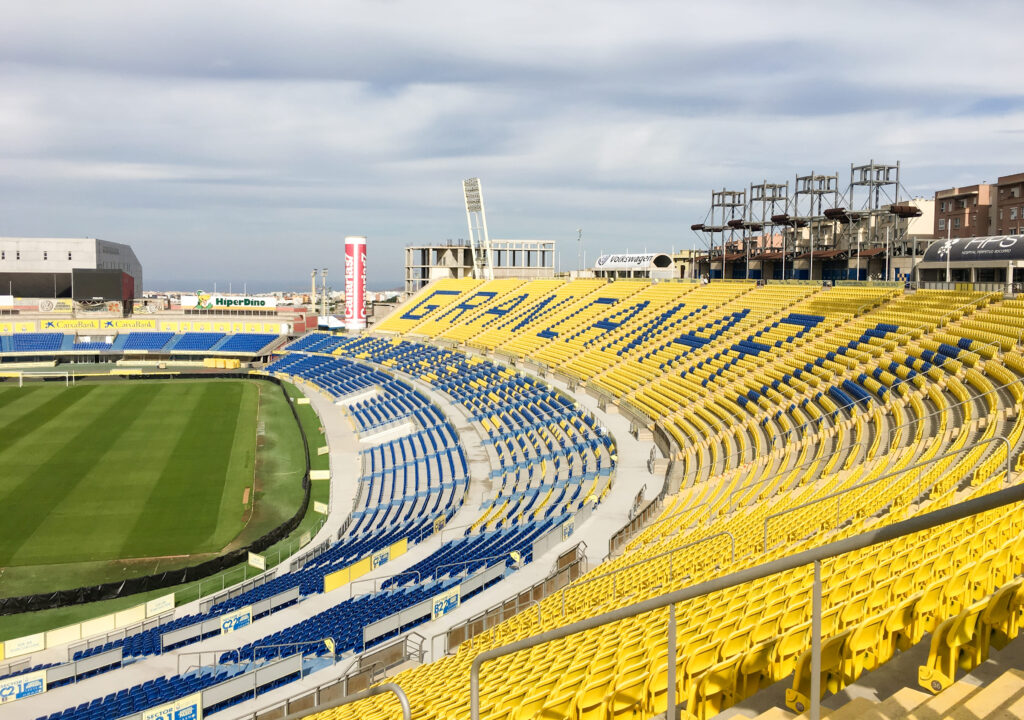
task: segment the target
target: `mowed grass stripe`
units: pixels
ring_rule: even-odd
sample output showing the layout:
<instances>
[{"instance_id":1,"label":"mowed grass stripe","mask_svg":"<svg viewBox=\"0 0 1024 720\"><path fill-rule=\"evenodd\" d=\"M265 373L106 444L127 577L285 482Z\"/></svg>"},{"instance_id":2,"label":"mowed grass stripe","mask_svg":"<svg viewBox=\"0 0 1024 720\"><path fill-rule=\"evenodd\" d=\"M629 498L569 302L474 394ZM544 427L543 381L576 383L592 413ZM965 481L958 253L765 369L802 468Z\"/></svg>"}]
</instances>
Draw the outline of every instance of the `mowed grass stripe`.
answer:
<instances>
[{"instance_id":1,"label":"mowed grass stripe","mask_svg":"<svg viewBox=\"0 0 1024 720\"><path fill-rule=\"evenodd\" d=\"M135 526L139 508L145 505L164 467L170 462L177 437L184 422L171 419L191 416L202 393L197 384L181 381L154 382L139 386L152 394L145 412L128 425L121 427L117 440L89 471L84 481L56 503L54 509L34 535L41 542L63 544L67 549L62 562L86 562L120 558L126 539ZM75 541L82 535L91 535L92 541L85 548ZM94 527L101 523L105 532L96 534ZM109 392L118 392L121 388L111 388Z\"/></svg>"},{"instance_id":2,"label":"mowed grass stripe","mask_svg":"<svg viewBox=\"0 0 1024 720\"><path fill-rule=\"evenodd\" d=\"M0 436L3 440L2 450L10 450L21 439L31 436L44 426L90 396L95 389L94 385L66 389L47 399L42 404L35 407L30 411L8 420L0 429ZM41 394L40 400L48 397ZM30 396L29 400L35 398ZM3 408L7 411L8 407Z\"/></svg>"},{"instance_id":3,"label":"mowed grass stripe","mask_svg":"<svg viewBox=\"0 0 1024 720\"><path fill-rule=\"evenodd\" d=\"M19 400L23 401L27 399L31 399L41 388L41 384L33 383L26 387L18 387L12 384L12 381L7 381L3 384L0 384L0 416L11 404L17 404Z\"/></svg>"},{"instance_id":4,"label":"mowed grass stripe","mask_svg":"<svg viewBox=\"0 0 1024 720\"><path fill-rule=\"evenodd\" d=\"M126 385L122 393L98 394L95 399L98 406L108 397L113 400L91 423L86 423L52 454L41 462L35 471L27 474L0 499L0 507L4 507L4 520L0 546L0 566L13 564L23 546L27 557L37 557L41 540L32 536L54 508L55 500L65 496L84 480L92 467L119 438L121 429L145 412L154 394L145 388ZM90 535L77 539L86 547L90 541ZM106 528L96 526L94 534L102 534ZM62 552L62 548L50 548L56 553ZM88 386L88 390L94 390L96 386Z\"/></svg>"},{"instance_id":5,"label":"mowed grass stripe","mask_svg":"<svg viewBox=\"0 0 1024 720\"><path fill-rule=\"evenodd\" d=\"M228 461L225 473L225 480L219 502L220 525L210 543L218 548L222 548L234 539L245 525L248 516L242 502L245 487L250 487L250 504L256 501L253 487L257 428L259 421L258 414L262 384L248 382L241 385L242 389L235 418L251 418L252 422L236 422L231 439L224 438L229 444L230 452L225 454Z\"/></svg>"},{"instance_id":6,"label":"mowed grass stripe","mask_svg":"<svg viewBox=\"0 0 1024 720\"><path fill-rule=\"evenodd\" d=\"M238 382L215 382L201 385L203 394L178 439L172 454L173 461L165 466L146 504L140 511L137 522L125 542L122 552L136 557L175 554L179 552L211 552L221 549L214 542L220 516L221 500L237 424L243 384ZM241 512L229 537L233 537L241 527Z\"/></svg>"}]
</instances>

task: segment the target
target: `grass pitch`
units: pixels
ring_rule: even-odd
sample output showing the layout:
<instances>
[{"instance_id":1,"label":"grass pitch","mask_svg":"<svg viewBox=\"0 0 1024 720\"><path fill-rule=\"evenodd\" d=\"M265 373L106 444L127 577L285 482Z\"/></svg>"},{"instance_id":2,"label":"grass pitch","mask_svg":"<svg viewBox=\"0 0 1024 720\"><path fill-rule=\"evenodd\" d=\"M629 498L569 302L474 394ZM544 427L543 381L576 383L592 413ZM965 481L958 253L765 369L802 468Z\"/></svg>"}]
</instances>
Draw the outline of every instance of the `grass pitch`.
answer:
<instances>
[{"instance_id":1,"label":"grass pitch","mask_svg":"<svg viewBox=\"0 0 1024 720\"><path fill-rule=\"evenodd\" d=\"M2 595L10 596L73 587L192 564L262 534L291 515L301 503L302 441L281 390L269 383L246 380L175 380L84 384L65 389L64 384L0 385L0 559ZM277 446L273 457L260 457L268 434Z\"/></svg>"}]
</instances>

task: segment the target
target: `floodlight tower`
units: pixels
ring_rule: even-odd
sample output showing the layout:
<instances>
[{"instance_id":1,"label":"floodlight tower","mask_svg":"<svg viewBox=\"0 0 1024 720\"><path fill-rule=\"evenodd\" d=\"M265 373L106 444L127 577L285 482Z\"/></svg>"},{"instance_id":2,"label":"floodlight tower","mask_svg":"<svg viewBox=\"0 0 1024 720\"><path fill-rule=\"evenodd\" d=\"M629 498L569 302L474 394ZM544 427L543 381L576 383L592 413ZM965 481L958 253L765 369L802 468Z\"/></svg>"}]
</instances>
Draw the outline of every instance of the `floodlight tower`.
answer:
<instances>
[{"instance_id":1,"label":"floodlight tower","mask_svg":"<svg viewBox=\"0 0 1024 720\"><path fill-rule=\"evenodd\" d=\"M851 163L850 185L848 191L850 207L853 211L860 211L862 216L868 218L869 243L880 247L879 224L881 217L891 214L895 230L901 230L899 220L902 216L892 211L900 205L900 165L898 161L895 165L877 164L872 159L866 164L856 166ZM895 242L902 240L905 233L897 233L887 229L886 248L886 280L889 279L890 252L888 240ZM856 204L855 190L858 186L866 189L866 197L862 200L859 209Z\"/></svg>"},{"instance_id":2,"label":"floodlight tower","mask_svg":"<svg viewBox=\"0 0 1024 720\"><path fill-rule=\"evenodd\" d=\"M487 228L480 178L470 178L463 181L463 186L472 259L473 263L473 278L490 280L494 278L493 267L492 250Z\"/></svg>"},{"instance_id":3,"label":"floodlight tower","mask_svg":"<svg viewBox=\"0 0 1024 720\"><path fill-rule=\"evenodd\" d=\"M726 252L726 233L730 244L734 242L735 232L739 229L742 233L742 220L745 213L746 203L746 190L727 190L723 188L721 191L712 191L711 212L711 219L714 224L717 209L719 217L719 223L704 227L711 235L711 247L714 248L714 234L721 233L721 247L722 279L725 279L726 271L725 256ZM709 278L710 280L711 267L709 259ZM739 224L735 225L731 223L738 220Z\"/></svg>"},{"instance_id":4,"label":"floodlight tower","mask_svg":"<svg viewBox=\"0 0 1024 720\"><path fill-rule=\"evenodd\" d=\"M766 228L770 228L767 237L771 238L773 245L776 224L773 218L786 213L789 201L789 184L769 183L764 179L761 184L750 184L747 229L751 231L757 230L761 232L763 241L766 236ZM785 234L783 231L782 266L782 279L785 279ZM762 260L762 277L764 277L764 269Z\"/></svg>"},{"instance_id":5,"label":"floodlight tower","mask_svg":"<svg viewBox=\"0 0 1024 720\"><path fill-rule=\"evenodd\" d=\"M822 222L828 219L824 214L824 198L831 197L828 207L837 207L839 198L838 183L838 175L820 175L813 171L808 175L796 176L793 201L794 219L808 227L809 257L808 279L813 281L813 258L816 234L822 245L820 236Z\"/></svg>"},{"instance_id":6,"label":"floodlight tower","mask_svg":"<svg viewBox=\"0 0 1024 720\"><path fill-rule=\"evenodd\" d=\"M321 295L321 304L322 310L321 314L326 317L327 313L327 282L328 268L322 268L321 277L321 286L322 290Z\"/></svg>"}]
</instances>

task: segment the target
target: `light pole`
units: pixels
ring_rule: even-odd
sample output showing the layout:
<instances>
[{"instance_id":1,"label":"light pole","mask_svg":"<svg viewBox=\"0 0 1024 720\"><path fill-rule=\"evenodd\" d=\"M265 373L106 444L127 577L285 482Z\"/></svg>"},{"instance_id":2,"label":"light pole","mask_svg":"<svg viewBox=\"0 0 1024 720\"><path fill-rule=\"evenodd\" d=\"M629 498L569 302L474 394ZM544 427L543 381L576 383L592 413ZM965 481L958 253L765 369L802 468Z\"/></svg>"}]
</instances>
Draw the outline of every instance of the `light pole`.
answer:
<instances>
[{"instance_id":1,"label":"light pole","mask_svg":"<svg viewBox=\"0 0 1024 720\"><path fill-rule=\"evenodd\" d=\"M890 279L890 233L891 227L887 224L886 231L886 275L885 280L888 282Z\"/></svg>"},{"instance_id":2,"label":"light pole","mask_svg":"<svg viewBox=\"0 0 1024 720\"><path fill-rule=\"evenodd\" d=\"M583 267L582 250L582 229L578 227L578 236L577 240L578 244L578 272L582 272Z\"/></svg>"},{"instance_id":3,"label":"light pole","mask_svg":"<svg viewBox=\"0 0 1024 720\"><path fill-rule=\"evenodd\" d=\"M858 221L857 236L857 256L856 277L857 281L861 281L860 274L860 256L861 252L862 230Z\"/></svg>"},{"instance_id":4,"label":"light pole","mask_svg":"<svg viewBox=\"0 0 1024 720\"><path fill-rule=\"evenodd\" d=\"M951 255L951 230L952 224L951 219L947 219L947 235L946 258L946 280L947 284L951 282L950 255Z\"/></svg>"}]
</instances>

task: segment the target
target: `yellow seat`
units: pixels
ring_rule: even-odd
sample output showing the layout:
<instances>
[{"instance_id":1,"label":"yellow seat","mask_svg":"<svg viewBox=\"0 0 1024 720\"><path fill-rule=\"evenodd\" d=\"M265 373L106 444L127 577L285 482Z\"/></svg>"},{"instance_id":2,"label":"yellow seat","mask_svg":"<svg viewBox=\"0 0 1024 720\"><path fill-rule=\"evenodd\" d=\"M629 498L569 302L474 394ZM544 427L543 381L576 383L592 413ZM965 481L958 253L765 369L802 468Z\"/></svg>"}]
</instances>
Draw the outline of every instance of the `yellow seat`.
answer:
<instances>
[{"instance_id":1,"label":"yellow seat","mask_svg":"<svg viewBox=\"0 0 1024 720\"><path fill-rule=\"evenodd\" d=\"M976 634L978 619L988 603L984 600L973 604L954 617L946 619L939 624L932 636L927 663L919 667L919 684L934 693L939 692L953 684L956 669L970 670L982 662L981 646Z\"/></svg>"},{"instance_id":2,"label":"yellow seat","mask_svg":"<svg viewBox=\"0 0 1024 720\"><path fill-rule=\"evenodd\" d=\"M845 684L846 677L844 673L844 651L852 630L848 630L829 638L823 638L821 645L821 677L820 690L822 698L826 692L837 693ZM786 705L801 714L810 707L812 650L808 648L799 656L794 674L793 687L786 690Z\"/></svg>"}]
</instances>

